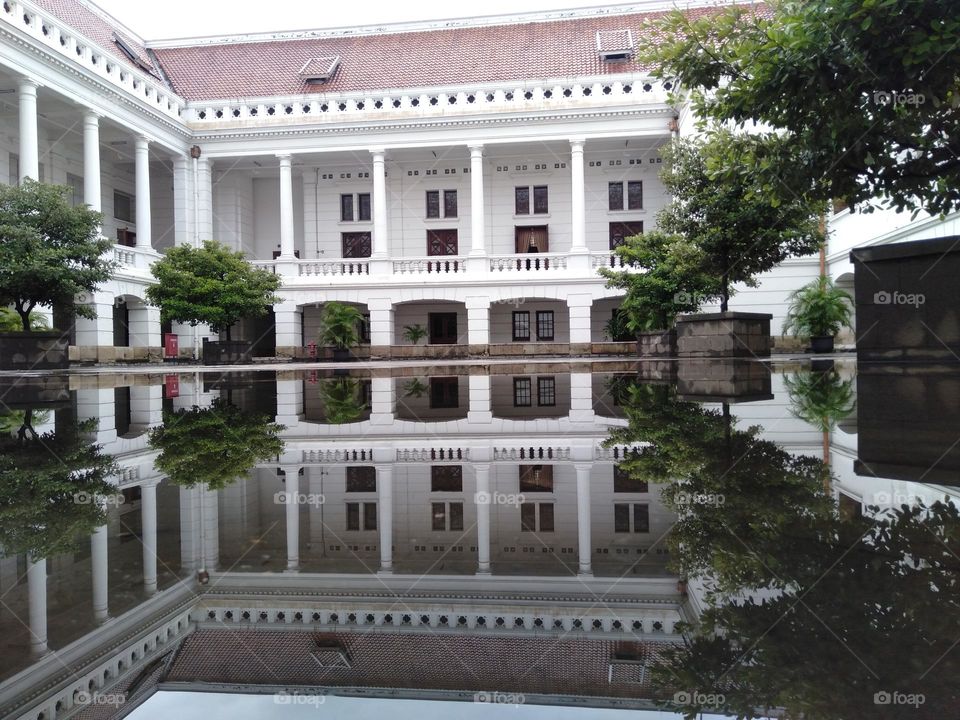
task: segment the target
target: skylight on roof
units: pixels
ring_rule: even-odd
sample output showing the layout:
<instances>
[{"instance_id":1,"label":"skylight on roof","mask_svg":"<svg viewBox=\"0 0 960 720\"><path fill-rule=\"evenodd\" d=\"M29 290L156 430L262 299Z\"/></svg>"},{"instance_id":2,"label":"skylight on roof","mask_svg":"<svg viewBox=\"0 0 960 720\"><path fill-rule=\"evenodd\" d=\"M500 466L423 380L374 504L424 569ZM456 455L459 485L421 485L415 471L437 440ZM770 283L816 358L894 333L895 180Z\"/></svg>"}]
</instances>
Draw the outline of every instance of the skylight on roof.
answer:
<instances>
[{"instance_id":1,"label":"skylight on roof","mask_svg":"<svg viewBox=\"0 0 960 720\"><path fill-rule=\"evenodd\" d=\"M323 56L308 59L299 72L300 79L309 84L322 84L328 81L334 74L340 62L340 56Z\"/></svg>"},{"instance_id":2,"label":"skylight on roof","mask_svg":"<svg viewBox=\"0 0 960 720\"><path fill-rule=\"evenodd\" d=\"M601 30L596 32L596 44L599 55L606 60L626 60L632 56L634 48L632 33L628 28L619 30Z\"/></svg>"},{"instance_id":3,"label":"skylight on roof","mask_svg":"<svg viewBox=\"0 0 960 720\"><path fill-rule=\"evenodd\" d=\"M113 33L113 41L128 59L141 69L153 75L153 68L143 60L135 49L124 39L115 33Z\"/></svg>"}]
</instances>

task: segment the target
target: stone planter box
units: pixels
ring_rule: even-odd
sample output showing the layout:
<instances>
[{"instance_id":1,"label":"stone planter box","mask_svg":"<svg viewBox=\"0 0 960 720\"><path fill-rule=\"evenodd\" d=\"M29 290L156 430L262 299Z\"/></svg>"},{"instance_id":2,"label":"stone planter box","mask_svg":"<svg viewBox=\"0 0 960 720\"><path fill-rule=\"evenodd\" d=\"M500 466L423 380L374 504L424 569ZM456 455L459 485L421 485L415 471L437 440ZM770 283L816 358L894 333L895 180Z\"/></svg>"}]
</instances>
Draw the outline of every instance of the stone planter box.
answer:
<instances>
[{"instance_id":1,"label":"stone planter box","mask_svg":"<svg viewBox=\"0 0 960 720\"><path fill-rule=\"evenodd\" d=\"M491 357L530 356L566 356L570 354L570 345L566 343L546 343L524 342L522 343L504 343L490 344L488 352Z\"/></svg>"},{"instance_id":2,"label":"stone planter box","mask_svg":"<svg viewBox=\"0 0 960 720\"><path fill-rule=\"evenodd\" d=\"M434 359L463 358L468 357L469 350L467 345L393 345L390 349L390 359Z\"/></svg>"},{"instance_id":3,"label":"stone planter box","mask_svg":"<svg viewBox=\"0 0 960 720\"><path fill-rule=\"evenodd\" d=\"M767 364L734 359L682 359L677 361L677 399L699 402L712 402L741 403L772 399L771 380L771 372Z\"/></svg>"},{"instance_id":4,"label":"stone planter box","mask_svg":"<svg viewBox=\"0 0 960 720\"><path fill-rule=\"evenodd\" d=\"M10 332L0 333L0 370L21 370L64 369L69 367L69 339L56 330L47 332Z\"/></svg>"},{"instance_id":5,"label":"stone planter box","mask_svg":"<svg viewBox=\"0 0 960 720\"><path fill-rule=\"evenodd\" d=\"M0 378L0 395L3 399L3 405L12 409L67 407L70 403L70 378L66 375L47 375L32 377L12 377Z\"/></svg>"},{"instance_id":6,"label":"stone planter box","mask_svg":"<svg viewBox=\"0 0 960 720\"><path fill-rule=\"evenodd\" d=\"M676 321L677 344L677 356L683 358L746 358L769 357L772 344L770 333L771 314L730 311L681 316Z\"/></svg>"},{"instance_id":7,"label":"stone planter box","mask_svg":"<svg viewBox=\"0 0 960 720\"><path fill-rule=\"evenodd\" d=\"M673 328L668 330L658 330L639 333L636 343L636 353L642 357L677 357L677 330Z\"/></svg>"},{"instance_id":8,"label":"stone planter box","mask_svg":"<svg viewBox=\"0 0 960 720\"><path fill-rule=\"evenodd\" d=\"M633 355L636 350L635 344L631 342L615 342L611 341L607 342L591 343L591 354L607 356L616 355Z\"/></svg>"}]
</instances>

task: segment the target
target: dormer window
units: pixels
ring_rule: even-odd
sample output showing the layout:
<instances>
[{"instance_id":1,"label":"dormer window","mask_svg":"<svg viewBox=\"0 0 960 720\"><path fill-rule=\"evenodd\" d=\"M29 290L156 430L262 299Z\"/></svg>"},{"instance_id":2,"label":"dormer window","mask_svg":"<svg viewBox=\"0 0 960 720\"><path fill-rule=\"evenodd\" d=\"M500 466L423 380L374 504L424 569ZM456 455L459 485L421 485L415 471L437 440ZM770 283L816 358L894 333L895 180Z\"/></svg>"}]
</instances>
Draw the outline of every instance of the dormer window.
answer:
<instances>
[{"instance_id":1,"label":"dormer window","mask_svg":"<svg viewBox=\"0 0 960 720\"><path fill-rule=\"evenodd\" d=\"M632 57L634 50L632 32L628 29L622 30L605 30L597 31L596 36L597 50L601 58L607 61L625 61Z\"/></svg>"},{"instance_id":2,"label":"dormer window","mask_svg":"<svg viewBox=\"0 0 960 720\"><path fill-rule=\"evenodd\" d=\"M154 71L152 67L143 60L132 46L115 32L112 37L114 42L124 55L140 69L152 75Z\"/></svg>"},{"instance_id":3,"label":"dormer window","mask_svg":"<svg viewBox=\"0 0 960 720\"><path fill-rule=\"evenodd\" d=\"M309 58L299 72L299 77L306 83L312 85L319 85L328 82L333 76L340 63L340 56L325 56L321 57Z\"/></svg>"}]
</instances>

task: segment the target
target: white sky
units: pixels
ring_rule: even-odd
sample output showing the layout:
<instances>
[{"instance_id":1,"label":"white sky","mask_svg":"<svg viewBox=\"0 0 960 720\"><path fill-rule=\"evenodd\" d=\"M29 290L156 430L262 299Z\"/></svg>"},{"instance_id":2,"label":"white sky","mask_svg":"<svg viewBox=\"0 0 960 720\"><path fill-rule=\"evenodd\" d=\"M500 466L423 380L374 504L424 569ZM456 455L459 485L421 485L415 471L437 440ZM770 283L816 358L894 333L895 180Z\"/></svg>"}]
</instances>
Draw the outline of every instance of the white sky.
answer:
<instances>
[{"instance_id":1,"label":"white sky","mask_svg":"<svg viewBox=\"0 0 960 720\"><path fill-rule=\"evenodd\" d=\"M441 2L437 0L417 0L404 2L395 0L361 0L353 2L305 2L301 0L208 0L165 0L161 2L149 2L134 0L93 0L101 7L146 39L159 39L281 30L309 29L506 14L621 4L623 0L608 2L593 0L463 0L459 3Z\"/></svg>"}]
</instances>

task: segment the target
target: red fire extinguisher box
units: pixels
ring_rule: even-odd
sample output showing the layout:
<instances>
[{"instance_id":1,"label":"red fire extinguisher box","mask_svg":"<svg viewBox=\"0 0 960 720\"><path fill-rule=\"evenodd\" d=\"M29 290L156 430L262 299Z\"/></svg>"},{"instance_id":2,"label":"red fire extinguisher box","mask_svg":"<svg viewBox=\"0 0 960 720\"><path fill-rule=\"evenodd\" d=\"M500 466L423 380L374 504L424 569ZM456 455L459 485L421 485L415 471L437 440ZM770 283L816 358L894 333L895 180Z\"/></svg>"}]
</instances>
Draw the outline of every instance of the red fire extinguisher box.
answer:
<instances>
[{"instance_id":1,"label":"red fire extinguisher box","mask_svg":"<svg viewBox=\"0 0 960 720\"><path fill-rule=\"evenodd\" d=\"M179 346L178 335L174 333L165 333L164 338L164 355L165 359L177 359L179 355Z\"/></svg>"}]
</instances>

